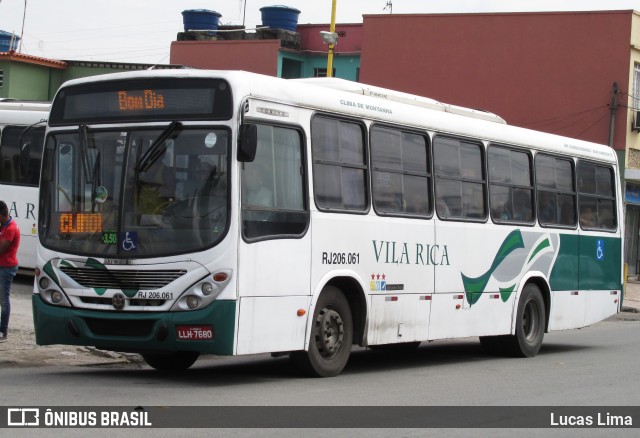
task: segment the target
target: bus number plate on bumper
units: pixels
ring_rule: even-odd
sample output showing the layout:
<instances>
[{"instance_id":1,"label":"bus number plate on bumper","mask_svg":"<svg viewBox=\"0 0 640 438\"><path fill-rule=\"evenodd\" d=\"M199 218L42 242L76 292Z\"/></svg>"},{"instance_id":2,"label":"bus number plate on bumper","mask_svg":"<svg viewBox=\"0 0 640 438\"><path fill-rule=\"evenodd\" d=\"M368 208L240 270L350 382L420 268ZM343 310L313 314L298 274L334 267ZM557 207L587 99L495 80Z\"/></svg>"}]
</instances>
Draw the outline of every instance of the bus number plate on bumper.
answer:
<instances>
[{"instance_id":1,"label":"bus number plate on bumper","mask_svg":"<svg viewBox=\"0 0 640 438\"><path fill-rule=\"evenodd\" d=\"M214 338L214 331L212 326L202 325L204 326L176 326L177 336L178 340L210 340Z\"/></svg>"}]
</instances>

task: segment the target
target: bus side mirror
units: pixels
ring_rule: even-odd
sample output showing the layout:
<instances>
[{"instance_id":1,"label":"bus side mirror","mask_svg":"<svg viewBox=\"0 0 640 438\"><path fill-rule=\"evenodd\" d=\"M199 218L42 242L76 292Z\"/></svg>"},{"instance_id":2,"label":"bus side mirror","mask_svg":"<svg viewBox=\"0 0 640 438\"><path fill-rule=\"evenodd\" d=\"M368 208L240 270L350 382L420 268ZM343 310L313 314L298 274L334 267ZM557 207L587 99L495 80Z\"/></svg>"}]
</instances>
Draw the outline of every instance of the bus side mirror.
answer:
<instances>
[{"instance_id":1,"label":"bus side mirror","mask_svg":"<svg viewBox=\"0 0 640 438\"><path fill-rule=\"evenodd\" d=\"M237 155L239 162L253 162L255 158L257 146L257 125L253 124L243 124L240 133Z\"/></svg>"}]
</instances>

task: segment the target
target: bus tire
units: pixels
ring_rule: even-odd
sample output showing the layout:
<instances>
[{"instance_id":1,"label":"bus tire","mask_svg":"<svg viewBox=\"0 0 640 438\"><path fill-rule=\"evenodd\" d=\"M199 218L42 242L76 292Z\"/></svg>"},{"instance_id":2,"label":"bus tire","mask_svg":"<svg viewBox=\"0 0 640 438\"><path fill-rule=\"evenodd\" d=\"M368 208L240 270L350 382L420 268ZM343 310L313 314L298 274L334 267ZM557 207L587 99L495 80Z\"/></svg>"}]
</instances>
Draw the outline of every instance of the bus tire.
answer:
<instances>
[{"instance_id":1,"label":"bus tire","mask_svg":"<svg viewBox=\"0 0 640 438\"><path fill-rule=\"evenodd\" d=\"M174 372L186 370L195 363L199 356L199 352L188 352L182 351L167 354L157 353L141 354L146 363L153 368L159 371L168 372Z\"/></svg>"},{"instance_id":2,"label":"bus tire","mask_svg":"<svg viewBox=\"0 0 640 438\"><path fill-rule=\"evenodd\" d=\"M300 351L290 354L295 367L305 375L316 377L330 377L338 375L344 368L349 358L353 339L353 325L351 311L348 301L340 290L332 286L327 286L322 292L315 307L310 335L308 351Z\"/></svg>"},{"instance_id":3,"label":"bus tire","mask_svg":"<svg viewBox=\"0 0 640 438\"><path fill-rule=\"evenodd\" d=\"M538 286L532 283L528 283L525 287L519 301L518 306L515 330L515 334L507 337L505 345L505 351L508 355L516 357L534 357L539 351L542 345L546 324L546 316L544 300L541 292Z\"/></svg>"}]
</instances>

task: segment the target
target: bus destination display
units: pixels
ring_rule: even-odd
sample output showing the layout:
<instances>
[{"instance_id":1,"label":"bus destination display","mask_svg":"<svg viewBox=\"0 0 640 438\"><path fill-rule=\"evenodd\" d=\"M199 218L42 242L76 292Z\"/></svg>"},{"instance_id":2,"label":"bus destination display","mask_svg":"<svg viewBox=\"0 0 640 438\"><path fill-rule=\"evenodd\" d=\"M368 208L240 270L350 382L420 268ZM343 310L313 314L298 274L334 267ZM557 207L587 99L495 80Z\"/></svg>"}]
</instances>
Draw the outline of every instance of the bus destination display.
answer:
<instances>
[{"instance_id":1,"label":"bus destination display","mask_svg":"<svg viewBox=\"0 0 640 438\"><path fill-rule=\"evenodd\" d=\"M117 91L119 108L122 111L148 110L161 109L165 109L165 103L164 94L160 93L156 91L147 89L141 92L123 91Z\"/></svg>"},{"instance_id":2,"label":"bus destination display","mask_svg":"<svg viewBox=\"0 0 640 438\"><path fill-rule=\"evenodd\" d=\"M93 123L104 123L152 120L182 120L186 119L209 120L225 120L230 118L232 113L230 88L225 81L219 80L186 79L170 83L162 79L156 80L94 83L90 85L81 85L62 91L56 100L51 112L50 124L55 125Z\"/></svg>"}]
</instances>

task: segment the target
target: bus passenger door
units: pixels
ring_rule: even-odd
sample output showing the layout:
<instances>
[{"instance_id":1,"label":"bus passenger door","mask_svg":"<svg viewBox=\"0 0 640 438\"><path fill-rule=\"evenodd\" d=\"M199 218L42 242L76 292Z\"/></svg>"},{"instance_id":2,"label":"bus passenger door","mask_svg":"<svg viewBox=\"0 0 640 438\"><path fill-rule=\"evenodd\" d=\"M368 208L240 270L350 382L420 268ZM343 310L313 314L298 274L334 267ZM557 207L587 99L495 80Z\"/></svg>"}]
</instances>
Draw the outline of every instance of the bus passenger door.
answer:
<instances>
[{"instance_id":1,"label":"bus passenger door","mask_svg":"<svg viewBox=\"0 0 640 438\"><path fill-rule=\"evenodd\" d=\"M310 236L307 232L309 224L309 210L306 193L306 179L303 160L302 137L296 129L258 125L255 160L248 162L239 163L241 208L239 248L238 252L239 318L237 346L237 354L300 350L304 348L306 323L306 316L297 314L299 309L309 309Z\"/></svg>"},{"instance_id":2,"label":"bus passenger door","mask_svg":"<svg viewBox=\"0 0 640 438\"><path fill-rule=\"evenodd\" d=\"M614 171L610 166L600 165L585 161L578 161L579 220L580 228L578 289L577 294L584 295L580 300L584 306L584 320L580 326L594 323L616 313L621 293L622 242L619 223L623 221L617 218L616 189L616 179Z\"/></svg>"}]
</instances>

